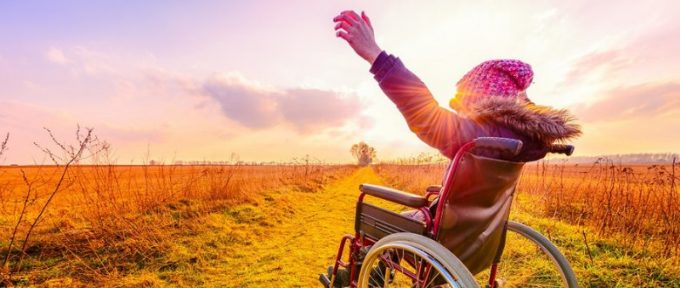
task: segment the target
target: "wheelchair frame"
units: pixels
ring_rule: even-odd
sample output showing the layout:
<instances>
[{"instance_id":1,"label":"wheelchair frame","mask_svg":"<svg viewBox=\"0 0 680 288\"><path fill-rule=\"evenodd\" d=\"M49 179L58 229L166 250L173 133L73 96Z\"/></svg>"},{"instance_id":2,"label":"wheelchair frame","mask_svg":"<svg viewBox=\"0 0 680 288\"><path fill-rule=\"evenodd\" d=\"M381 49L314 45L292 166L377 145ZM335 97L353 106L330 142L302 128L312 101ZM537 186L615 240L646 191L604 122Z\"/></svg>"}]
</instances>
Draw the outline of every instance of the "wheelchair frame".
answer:
<instances>
[{"instance_id":1,"label":"wheelchair frame","mask_svg":"<svg viewBox=\"0 0 680 288\"><path fill-rule=\"evenodd\" d=\"M477 141L472 141L463 145L456 153L445 176L443 184L439 191L429 190L425 196L427 204L415 208L424 215L424 223L413 219L407 219L403 216L393 212L379 208L379 210L373 210L375 206L363 202L363 201L368 192L362 191L358 197L355 221L355 235L348 234L343 237L334 264L329 284L332 285L335 281L338 268L342 266L350 271L350 287L356 288L357 268L362 259L359 259L362 250L372 245L380 238L385 235L372 235L365 235L365 232L359 232L362 224L362 216L374 216L377 223L388 227L374 230L389 230L387 231L377 231L376 234L387 234L399 232L409 232L424 235L432 239L436 239L439 231L439 225L441 220L443 201L439 202L436 208L435 218L431 218L429 208L431 196L439 195L439 199L445 199L451 193L451 189L453 178L464 154L477 147ZM491 273L489 281L490 287L494 287L497 265L496 260L491 268ZM345 247L348 243L350 248L349 261L345 261L341 260ZM392 221L396 221L407 225L389 225ZM521 142L517 141L520 143L515 149L517 151L521 150ZM368 207L370 212L363 214L361 213ZM413 224L420 225L422 227L413 227Z\"/></svg>"}]
</instances>

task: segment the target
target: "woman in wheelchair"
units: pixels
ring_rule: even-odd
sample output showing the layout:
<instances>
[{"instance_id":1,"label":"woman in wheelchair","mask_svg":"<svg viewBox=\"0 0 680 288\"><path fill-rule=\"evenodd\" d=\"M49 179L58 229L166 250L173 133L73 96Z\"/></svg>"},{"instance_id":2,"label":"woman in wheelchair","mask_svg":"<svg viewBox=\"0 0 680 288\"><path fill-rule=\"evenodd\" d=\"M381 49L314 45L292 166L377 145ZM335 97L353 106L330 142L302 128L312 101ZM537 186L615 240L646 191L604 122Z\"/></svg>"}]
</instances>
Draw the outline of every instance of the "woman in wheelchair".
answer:
<instances>
[{"instance_id":1,"label":"woman in wheelchair","mask_svg":"<svg viewBox=\"0 0 680 288\"><path fill-rule=\"evenodd\" d=\"M429 199L378 186L364 184L357 209L357 236L385 240L389 233L377 233L375 228L359 219L368 217L381 218L366 211L372 209L361 205L364 194L383 198L418 209L401 214L430 226L419 232L441 243L460 259L471 273L475 274L488 267L489 262L501 257L497 247L504 245L510 203L523 163L541 159L551 152L571 153L572 146L553 144L571 140L581 134L580 128L567 111L538 105L529 100L526 91L532 82L534 75L530 65L518 60L489 60L478 65L463 76L456 84L457 92L448 104L454 111L441 107L423 82L403 65L400 59L384 51L376 44L371 20L362 12L360 16L353 11L344 11L333 19L337 37L344 39L357 54L371 65L370 71L382 90L402 114L411 130L423 141L453 160L440 189L433 187L429 194L446 202L442 205ZM329 277L337 280L335 286L354 286L358 276L346 270L339 270L336 262ZM370 274L382 274L386 267L384 263L374 267ZM457 197L455 201L456 211L452 210L448 202L451 197ZM384 284L387 275L370 283ZM445 196L449 189L458 196ZM484 249L493 251L479 254ZM456 234L449 233L455 227ZM419 258L416 252L411 258Z\"/></svg>"}]
</instances>

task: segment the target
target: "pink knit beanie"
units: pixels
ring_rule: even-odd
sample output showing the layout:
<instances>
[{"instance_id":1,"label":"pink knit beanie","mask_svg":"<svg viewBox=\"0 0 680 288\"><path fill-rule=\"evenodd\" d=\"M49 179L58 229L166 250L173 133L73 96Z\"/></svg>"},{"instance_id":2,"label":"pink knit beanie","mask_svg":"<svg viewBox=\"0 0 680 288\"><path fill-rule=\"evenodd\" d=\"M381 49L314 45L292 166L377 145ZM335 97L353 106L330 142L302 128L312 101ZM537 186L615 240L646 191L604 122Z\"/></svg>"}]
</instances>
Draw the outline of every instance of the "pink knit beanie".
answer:
<instances>
[{"instance_id":1,"label":"pink knit beanie","mask_svg":"<svg viewBox=\"0 0 680 288\"><path fill-rule=\"evenodd\" d=\"M483 62L464 75L462 79L457 82L458 95L450 103L454 108L454 101L458 101L461 105L468 106L476 102L480 99L492 96L509 97L518 98L521 91L526 90L532 82L533 76L533 72L530 65L519 60L505 59L501 60L491 60Z\"/></svg>"}]
</instances>

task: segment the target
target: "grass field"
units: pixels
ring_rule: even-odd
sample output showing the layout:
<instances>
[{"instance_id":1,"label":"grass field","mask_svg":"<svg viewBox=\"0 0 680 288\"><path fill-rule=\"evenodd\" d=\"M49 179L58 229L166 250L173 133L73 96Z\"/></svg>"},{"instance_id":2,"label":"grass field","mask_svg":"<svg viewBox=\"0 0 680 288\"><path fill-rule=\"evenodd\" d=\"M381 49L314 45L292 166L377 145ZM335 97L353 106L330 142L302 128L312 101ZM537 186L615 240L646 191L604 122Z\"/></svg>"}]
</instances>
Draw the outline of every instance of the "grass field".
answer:
<instances>
[{"instance_id":1,"label":"grass field","mask_svg":"<svg viewBox=\"0 0 680 288\"><path fill-rule=\"evenodd\" d=\"M23 238L54 187L60 173L59 167L6 167L0 169L0 260L4 259L14 230L18 236L2 274L6 285L56 287L75 286L135 287L196 286L219 287L318 287L317 276L331 263L342 235L353 232L354 210L359 183L385 184L416 192L431 184L437 184L444 167L440 165L402 166L381 165L370 167L307 165L284 166L74 166L67 174L65 184L46 211L22 253ZM666 249L667 240L651 230L602 230L593 219L578 221L554 211L563 211L552 205L550 194L540 193L537 185L555 185L551 169L561 169L557 166L545 169L528 167L511 218L537 228L559 246L572 263L583 287L680 287L680 271L677 250ZM382 202L386 206L398 211L404 208ZM535 181L545 173L547 182ZM631 241L629 237L638 237L640 241ZM560 209L573 209L563 204ZM22 169L28 181L23 181Z\"/></svg>"},{"instance_id":2,"label":"grass field","mask_svg":"<svg viewBox=\"0 0 680 288\"><path fill-rule=\"evenodd\" d=\"M535 227L560 247L570 260L582 287L680 287L680 208L678 201L680 193L676 184L678 177L674 170L680 169L676 163L675 168L670 165L616 165L603 159L591 165L537 162L527 165L519 184L511 218ZM409 191L423 191L428 184L441 182L439 174L447 165L381 165L375 168L390 185Z\"/></svg>"}]
</instances>

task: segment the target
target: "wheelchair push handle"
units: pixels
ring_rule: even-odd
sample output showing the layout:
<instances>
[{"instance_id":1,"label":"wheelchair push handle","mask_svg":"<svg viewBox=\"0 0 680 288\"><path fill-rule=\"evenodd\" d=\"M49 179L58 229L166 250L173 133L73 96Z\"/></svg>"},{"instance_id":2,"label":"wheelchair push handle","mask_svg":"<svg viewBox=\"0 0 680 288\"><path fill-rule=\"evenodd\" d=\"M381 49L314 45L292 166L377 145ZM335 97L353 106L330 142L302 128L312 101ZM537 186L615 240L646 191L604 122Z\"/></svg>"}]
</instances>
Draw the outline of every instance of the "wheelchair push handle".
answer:
<instances>
[{"instance_id":1,"label":"wheelchair push handle","mask_svg":"<svg viewBox=\"0 0 680 288\"><path fill-rule=\"evenodd\" d=\"M561 144L553 144L549 146L548 151L549 153L562 154L567 155L565 156L570 156L573 154L574 150L575 149L573 145Z\"/></svg>"},{"instance_id":2,"label":"wheelchair push handle","mask_svg":"<svg viewBox=\"0 0 680 288\"><path fill-rule=\"evenodd\" d=\"M508 154L513 157L518 155L520 153L523 146L523 142L519 140L515 139L496 137L479 137L474 140L475 148L481 148L497 150Z\"/></svg>"}]
</instances>

